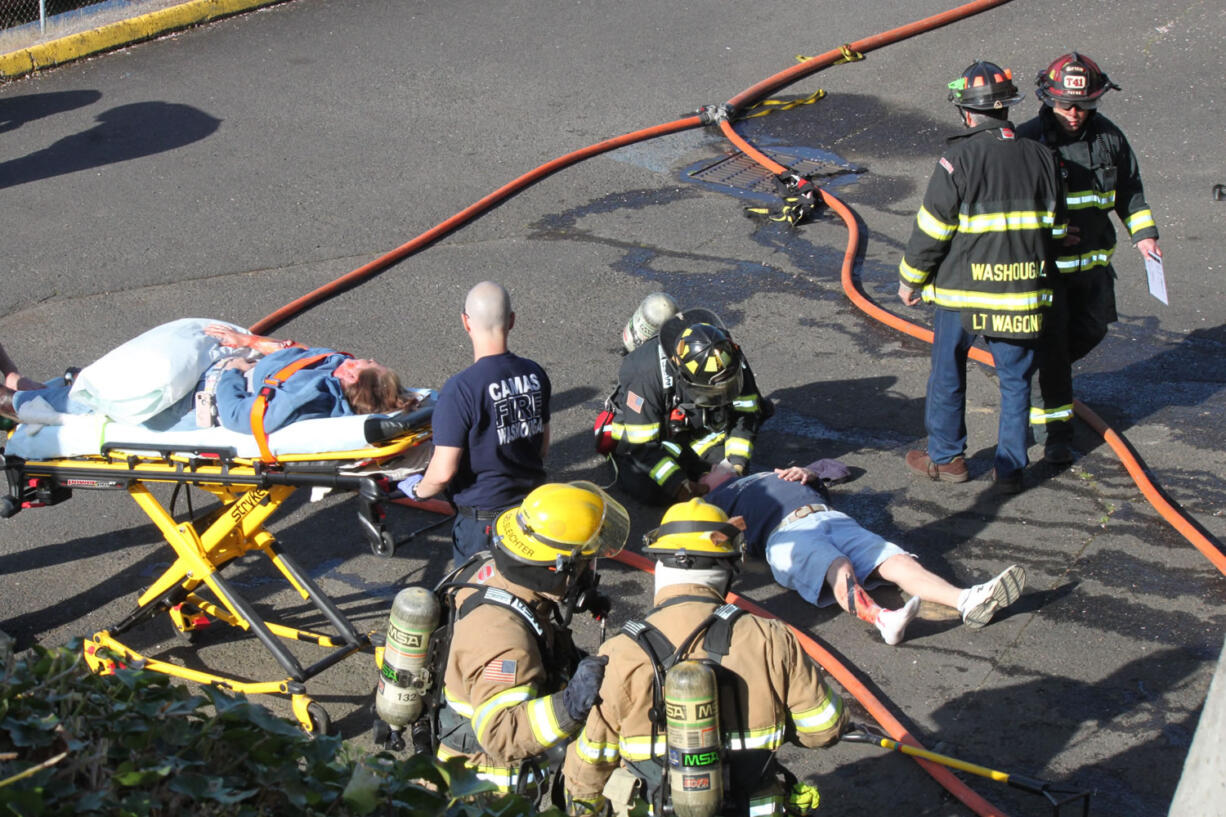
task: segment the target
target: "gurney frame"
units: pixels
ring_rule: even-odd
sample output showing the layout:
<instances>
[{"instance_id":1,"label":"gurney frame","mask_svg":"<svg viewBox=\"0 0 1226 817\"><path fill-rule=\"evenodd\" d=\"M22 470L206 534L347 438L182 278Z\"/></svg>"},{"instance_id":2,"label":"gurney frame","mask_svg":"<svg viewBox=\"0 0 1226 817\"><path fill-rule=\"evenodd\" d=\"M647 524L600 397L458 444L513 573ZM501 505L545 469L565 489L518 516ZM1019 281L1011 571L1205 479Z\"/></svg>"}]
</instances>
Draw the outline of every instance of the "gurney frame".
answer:
<instances>
[{"instance_id":1,"label":"gurney frame","mask_svg":"<svg viewBox=\"0 0 1226 817\"><path fill-rule=\"evenodd\" d=\"M360 633L327 595L278 544L263 524L299 487L324 488L357 493L359 524L374 553L390 557L396 545L382 524L389 485L376 476L336 473L338 459L348 465L377 465L430 438L428 426L366 449L324 454L282 456L274 466L235 456L233 449L164 450L154 445L108 444L97 457L29 461L6 455L3 459L9 492L0 502L0 516L8 517L22 509L57 504L71 497L73 488L124 489L152 520L176 554L174 562L138 597L136 608L113 626L94 633L84 646L84 656L92 671L105 675L124 665L247 694L288 695L294 716L309 733L327 733L330 723L326 710L306 693L306 682L356 652L373 651L370 634ZM254 681L181 666L143 655L118 640L127 630L165 613L176 631L190 640L192 633L216 621L252 633L277 661L284 675L267 681ZM334 633L326 634L264 619L244 596L221 575L222 568L253 551L264 555L286 582L330 623ZM221 506L181 523L149 490L150 483L195 487L214 496ZM329 651L323 658L305 667L285 645L288 640L311 643ZM199 594L207 588L216 601Z\"/></svg>"}]
</instances>

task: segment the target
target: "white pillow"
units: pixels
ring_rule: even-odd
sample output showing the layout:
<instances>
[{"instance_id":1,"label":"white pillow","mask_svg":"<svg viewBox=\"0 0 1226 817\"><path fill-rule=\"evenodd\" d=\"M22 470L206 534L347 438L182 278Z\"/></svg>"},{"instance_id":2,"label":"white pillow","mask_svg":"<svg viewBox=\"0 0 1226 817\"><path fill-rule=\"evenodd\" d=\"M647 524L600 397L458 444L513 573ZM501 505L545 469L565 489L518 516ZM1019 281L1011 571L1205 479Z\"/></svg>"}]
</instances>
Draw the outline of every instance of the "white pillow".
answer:
<instances>
[{"instance_id":1,"label":"white pillow","mask_svg":"<svg viewBox=\"0 0 1226 817\"><path fill-rule=\"evenodd\" d=\"M213 319L185 318L160 325L123 344L81 370L74 382L70 396L91 407L94 411L124 423L138 424L152 417L195 389L200 378L217 355L218 341L202 332L210 324L221 324L242 332L242 327Z\"/></svg>"}]
</instances>

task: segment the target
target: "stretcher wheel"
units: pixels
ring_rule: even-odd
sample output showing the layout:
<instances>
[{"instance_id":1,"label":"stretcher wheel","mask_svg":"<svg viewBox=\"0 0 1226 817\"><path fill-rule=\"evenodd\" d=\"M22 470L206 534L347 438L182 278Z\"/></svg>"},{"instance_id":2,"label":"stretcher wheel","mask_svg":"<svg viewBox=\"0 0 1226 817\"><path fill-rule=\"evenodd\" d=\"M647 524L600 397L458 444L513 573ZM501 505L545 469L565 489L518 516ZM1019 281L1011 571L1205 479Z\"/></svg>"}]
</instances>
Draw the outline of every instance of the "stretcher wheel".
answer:
<instances>
[{"instance_id":1,"label":"stretcher wheel","mask_svg":"<svg viewBox=\"0 0 1226 817\"><path fill-rule=\"evenodd\" d=\"M377 542L372 542L372 549L375 555L387 557L394 555L396 548L396 542L390 533L384 530L379 532Z\"/></svg>"},{"instance_id":2,"label":"stretcher wheel","mask_svg":"<svg viewBox=\"0 0 1226 817\"><path fill-rule=\"evenodd\" d=\"M323 706L316 702L307 695L301 693L292 695L291 702L292 710L300 725L314 737L328 734L332 728L331 720Z\"/></svg>"},{"instance_id":3,"label":"stretcher wheel","mask_svg":"<svg viewBox=\"0 0 1226 817\"><path fill-rule=\"evenodd\" d=\"M306 711L310 724L310 732L312 736L317 737L330 734L332 724L329 716L323 706L313 701L307 705Z\"/></svg>"}]
</instances>

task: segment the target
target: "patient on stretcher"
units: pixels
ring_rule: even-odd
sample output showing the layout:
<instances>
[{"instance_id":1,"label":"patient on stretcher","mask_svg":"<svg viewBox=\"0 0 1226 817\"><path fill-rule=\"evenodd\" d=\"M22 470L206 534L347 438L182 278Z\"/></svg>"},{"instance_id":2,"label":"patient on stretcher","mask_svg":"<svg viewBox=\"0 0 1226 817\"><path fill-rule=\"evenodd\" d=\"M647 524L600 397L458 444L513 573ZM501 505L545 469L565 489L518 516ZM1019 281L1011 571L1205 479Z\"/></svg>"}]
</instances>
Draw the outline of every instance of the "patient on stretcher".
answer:
<instances>
[{"instance_id":1,"label":"patient on stretcher","mask_svg":"<svg viewBox=\"0 0 1226 817\"><path fill-rule=\"evenodd\" d=\"M260 416L265 434L297 421L362 414L392 413L413 407L418 398L404 391L397 373L371 359L358 359L333 350L253 335L229 323L199 319L183 319L160 326L123 345L81 372L73 383L53 383L38 389L14 389L0 383L0 416L28 423L57 424L57 415L100 413L117 420L144 425L156 431L175 431L219 425L233 431L252 433L252 409L266 383L279 382L275 388L267 391ZM172 389L166 386L168 380L182 384Z\"/></svg>"}]
</instances>

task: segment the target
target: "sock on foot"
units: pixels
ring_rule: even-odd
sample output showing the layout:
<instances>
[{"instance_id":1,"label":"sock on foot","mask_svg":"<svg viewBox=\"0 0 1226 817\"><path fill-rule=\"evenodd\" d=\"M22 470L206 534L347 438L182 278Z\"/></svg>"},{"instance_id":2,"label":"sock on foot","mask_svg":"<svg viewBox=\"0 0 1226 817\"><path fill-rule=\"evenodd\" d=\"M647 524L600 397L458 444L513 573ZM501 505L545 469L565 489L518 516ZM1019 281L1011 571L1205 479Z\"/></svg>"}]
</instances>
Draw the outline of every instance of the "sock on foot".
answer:
<instances>
[{"instance_id":1,"label":"sock on foot","mask_svg":"<svg viewBox=\"0 0 1226 817\"><path fill-rule=\"evenodd\" d=\"M921 599L917 596L912 596L904 606L895 610L881 610L875 623L885 642L890 645L896 645L902 640L907 627L917 614Z\"/></svg>"}]
</instances>

